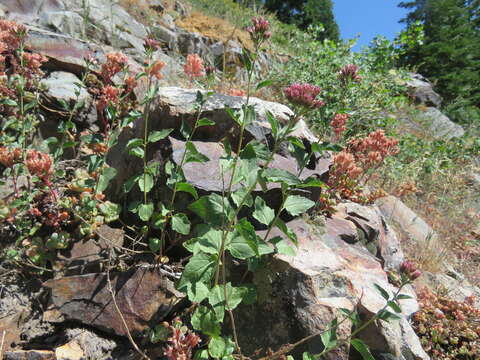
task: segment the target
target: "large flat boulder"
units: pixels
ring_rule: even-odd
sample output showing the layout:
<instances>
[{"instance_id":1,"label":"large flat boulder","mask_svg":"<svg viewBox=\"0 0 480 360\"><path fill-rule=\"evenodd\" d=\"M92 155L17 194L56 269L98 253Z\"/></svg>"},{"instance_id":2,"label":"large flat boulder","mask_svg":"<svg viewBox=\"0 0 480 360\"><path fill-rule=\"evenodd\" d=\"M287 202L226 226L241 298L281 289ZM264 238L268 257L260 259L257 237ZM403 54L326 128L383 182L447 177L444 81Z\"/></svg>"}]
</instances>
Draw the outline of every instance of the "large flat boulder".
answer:
<instances>
[{"instance_id":1,"label":"large flat boulder","mask_svg":"<svg viewBox=\"0 0 480 360\"><path fill-rule=\"evenodd\" d=\"M356 309L365 322L385 305L385 300L375 287L375 283L391 294L397 289L389 282L379 260L364 247L347 243L338 236L332 236L332 230L297 219L287 224L297 235L299 244L295 256L276 255L269 265L255 273L254 282L257 286L259 303L239 309L236 321L239 329L241 348L247 352L262 348L277 349L284 344L293 343L305 337L326 329L333 318L340 316L340 308ZM408 320L412 314L418 310L418 304L414 298L409 300L402 300L402 322L389 323L377 321L360 335L376 354L389 354L396 359L428 359L427 355L418 350L421 346L417 337L412 335ZM316 354L322 350L320 338L314 338L304 346L296 350L299 355L304 349ZM349 346L344 346L331 354L330 359L349 359ZM351 332L351 325L346 321L339 328L339 338L347 337ZM272 230L270 237L283 236L278 230ZM404 293L414 296L412 288L405 288ZM265 232L258 232L261 237Z\"/></svg>"}]
</instances>

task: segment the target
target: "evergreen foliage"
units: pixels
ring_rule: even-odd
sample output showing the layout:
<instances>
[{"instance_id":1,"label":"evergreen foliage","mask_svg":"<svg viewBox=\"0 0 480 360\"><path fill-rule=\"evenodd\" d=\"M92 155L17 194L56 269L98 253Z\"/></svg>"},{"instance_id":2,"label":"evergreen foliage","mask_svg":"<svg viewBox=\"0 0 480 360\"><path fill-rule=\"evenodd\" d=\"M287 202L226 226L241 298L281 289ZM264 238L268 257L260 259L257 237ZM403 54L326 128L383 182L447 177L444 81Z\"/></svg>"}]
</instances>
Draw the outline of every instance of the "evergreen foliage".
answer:
<instances>
[{"instance_id":1,"label":"evergreen foliage","mask_svg":"<svg viewBox=\"0 0 480 360\"><path fill-rule=\"evenodd\" d=\"M324 31L319 34L321 40L327 39L335 41L339 41L339 28L333 13L333 4L332 0L266 0L264 6L269 10L276 13L278 18L283 22L297 25L300 29L305 30L311 25L323 25Z\"/></svg>"},{"instance_id":2,"label":"evergreen foliage","mask_svg":"<svg viewBox=\"0 0 480 360\"><path fill-rule=\"evenodd\" d=\"M410 27L414 26L416 21L420 21L424 26L425 34L424 45L409 49L403 56L403 60L406 65L416 66L422 74L436 82L437 88L448 104L456 103L455 110L459 107L480 107L480 49L479 45L480 33L479 21L480 1L476 0L417 0L408 2L402 2L398 5L411 11L403 21Z\"/></svg>"}]
</instances>

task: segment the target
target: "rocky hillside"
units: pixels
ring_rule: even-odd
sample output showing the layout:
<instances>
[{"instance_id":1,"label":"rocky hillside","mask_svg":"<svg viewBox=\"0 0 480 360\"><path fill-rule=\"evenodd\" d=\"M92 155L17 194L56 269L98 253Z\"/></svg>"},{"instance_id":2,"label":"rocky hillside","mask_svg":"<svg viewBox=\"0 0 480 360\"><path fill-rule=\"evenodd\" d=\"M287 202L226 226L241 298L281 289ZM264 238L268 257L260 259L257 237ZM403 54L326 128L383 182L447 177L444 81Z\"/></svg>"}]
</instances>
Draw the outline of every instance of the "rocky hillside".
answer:
<instances>
[{"instance_id":1,"label":"rocky hillside","mask_svg":"<svg viewBox=\"0 0 480 360\"><path fill-rule=\"evenodd\" d=\"M0 285L0 358L57 360L152 359L480 359L480 290L470 283L478 274L478 244L479 230L472 223L478 219L479 199L466 195L474 207L465 231L469 237L451 257L443 252L446 237L408 206L416 186L400 181L399 173L407 174L416 154L407 154L405 144L413 138L434 138L428 145L468 141L470 133L441 113L441 100L429 81L417 74L366 72L348 56L326 60L337 70L306 64L290 46L282 49L271 33L279 30L274 21L256 16L248 28L200 12L193 2L144 0L111 2L100 0L4 0L0 5ZM470 166L468 192L479 188L477 167ZM477 162L477 147L462 153ZM324 71L324 83L316 84L314 76ZM295 70L298 83L284 82ZM455 259L463 254L465 275Z\"/></svg>"}]
</instances>

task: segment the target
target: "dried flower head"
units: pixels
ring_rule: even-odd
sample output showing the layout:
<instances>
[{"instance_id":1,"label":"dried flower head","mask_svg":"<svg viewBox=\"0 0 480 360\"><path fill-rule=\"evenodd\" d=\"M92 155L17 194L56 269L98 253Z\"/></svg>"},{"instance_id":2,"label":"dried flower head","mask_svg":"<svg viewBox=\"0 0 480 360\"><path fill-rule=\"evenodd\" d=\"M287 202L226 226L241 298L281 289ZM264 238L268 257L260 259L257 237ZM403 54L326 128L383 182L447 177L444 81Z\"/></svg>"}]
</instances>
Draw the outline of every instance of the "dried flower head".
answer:
<instances>
[{"instance_id":1,"label":"dried flower head","mask_svg":"<svg viewBox=\"0 0 480 360\"><path fill-rule=\"evenodd\" d=\"M340 138L342 134L346 131L346 124L349 118L349 114L336 114L332 120L330 124L336 137Z\"/></svg>"},{"instance_id":2,"label":"dried flower head","mask_svg":"<svg viewBox=\"0 0 480 360\"><path fill-rule=\"evenodd\" d=\"M16 23L17 22L6 20L0 20L0 43L3 43L4 48L3 52L8 52L12 53L19 48L21 43L27 35L27 29L24 25Z\"/></svg>"},{"instance_id":3,"label":"dried flower head","mask_svg":"<svg viewBox=\"0 0 480 360\"><path fill-rule=\"evenodd\" d=\"M338 75L340 80L343 85L347 84L352 81L357 82L361 81L361 77L359 74L359 68L357 65L353 64L347 64L349 65L345 65L339 72Z\"/></svg>"},{"instance_id":4,"label":"dried flower head","mask_svg":"<svg viewBox=\"0 0 480 360\"><path fill-rule=\"evenodd\" d=\"M8 149L10 148L4 147L0 147L0 163L4 166L8 168L21 161L22 156L22 152L20 148Z\"/></svg>"},{"instance_id":5,"label":"dried flower head","mask_svg":"<svg viewBox=\"0 0 480 360\"><path fill-rule=\"evenodd\" d=\"M49 183L49 179L53 172L52 167L52 159L49 155L39 151L35 150L29 150L27 153L26 165L30 173L37 176L46 183Z\"/></svg>"},{"instance_id":6,"label":"dried flower head","mask_svg":"<svg viewBox=\"0 0 480 360\"><path fill-rule=\"evenodd\" d=\"M113 86L109 85L102 89L101 95L99 99L97 101L97 110L102 113L104 109L109 105L118 103L119 99L119 93L120 95L119 89Z\"/></svg>"},{"instance_id":7,"label":"dried flower head","mask_svg":"<svg viewBox=\"0 0 480 360\"><path fill-rule=\"evenodd\" d=\"M321 88L317 86L309 84L300 84L296 83L291 85L284 90L285 95L292 104L310 109L316 109L325 105L325 103L321 100L316 99L321 92Z\"/></svg>"},{"instance_id":8,"label":"dried flower head","mask_svg":"<svg viewBox=\"0 0 480 360\"><path fill-rule=\"evenodd\" d=\"M190 81L193 81L194 78L199 77L205 76L205 70L204 66L203 61L197 54L189 54L187 57L186 62L184 66L184 70L185 74L189 77Z\"/></svg>"},{"instance_id":9,"label":"dried flower head","mask_svg":"<svg viewBox=\"0 0 480 360\"><path fill-rule=\"evenodd\" d=\"M113 52L106 55L107 60L105 64L102 65L101 69L101 73L102 77L106 83L111 83L111 79L118 73L126 68L128 63L128 59L126 55L118 52Z\"/></svg>"},{"instance_id":10,"label":"dried flower head","mask_svg":"<svg viewBox=\"0 0 480 360\"><path fill-rule=\"evenodd\" d=\"M356 162L360 163L365 169L377 167L384 161L387 156L392 156L398 154L399 151L398 146L398 140L394 138L388 138L385 134L383 130L377 130L377 131L370 133L367 137L354 139L350 140L348 144L348 149L355 157Z\"/></svg>"},{"instance_id":11,"label":"dried flower head","mask_svg":"<svg viewBox=\"0 0 480 360\"><path fill-rule=\"evenodd\" d=\"M44 74L40 69L43 63L47 61L47 58L41 54L24 52L22 56L23 58L24 69L22 69L24 76L30 79L34 76L40 76Z\"/></svg>"}]
</instances>

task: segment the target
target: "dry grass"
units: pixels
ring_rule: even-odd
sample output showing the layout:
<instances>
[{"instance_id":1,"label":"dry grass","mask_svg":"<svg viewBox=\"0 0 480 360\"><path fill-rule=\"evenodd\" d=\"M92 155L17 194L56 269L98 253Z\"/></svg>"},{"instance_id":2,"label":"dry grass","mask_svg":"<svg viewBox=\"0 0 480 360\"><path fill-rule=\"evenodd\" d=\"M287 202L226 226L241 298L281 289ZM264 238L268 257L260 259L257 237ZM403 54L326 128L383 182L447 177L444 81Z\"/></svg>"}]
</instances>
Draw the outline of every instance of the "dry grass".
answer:
<instances>
[{"instance_id":1,"label":"dry grass","mask_svg":"<svg viewBox=\"0 0 480 360\"><path fill-rule=\"evenodd\" d=\"M415 193L403 196L401 200L432 227L438 236L438 240L432 239L422 245L412 242L405 233L398 229L407 257L418 262L424 270L434 272L442 270L442 263L446 262L450 264L463 274L475 285L480 285L480 239L477 230L480 223L480 215L478 207L475 203L479 196L478 190L472 184L469 177L472 164L465 162L441 174L438 173L416 182L417 189ZM392 193L396 193L399 185L392 183L386 190Z\"/></svg>"},{"instance_id":2,"label":"dry grass","mask_svg":"<svg viewBox=\"0 0 480 360\"><path fill-rule=\"evenodd\" d=\"M199 33L216 41L227 42L230 40L234 40L240 43L244 47L250 50L253 48L253 44L248 33L245 31L234 26L230 23L222 19L215 17L205 15L198 12L193 12L190 16L177 20L176 24L188 31Z\"/></svg>"}]
</instances>

